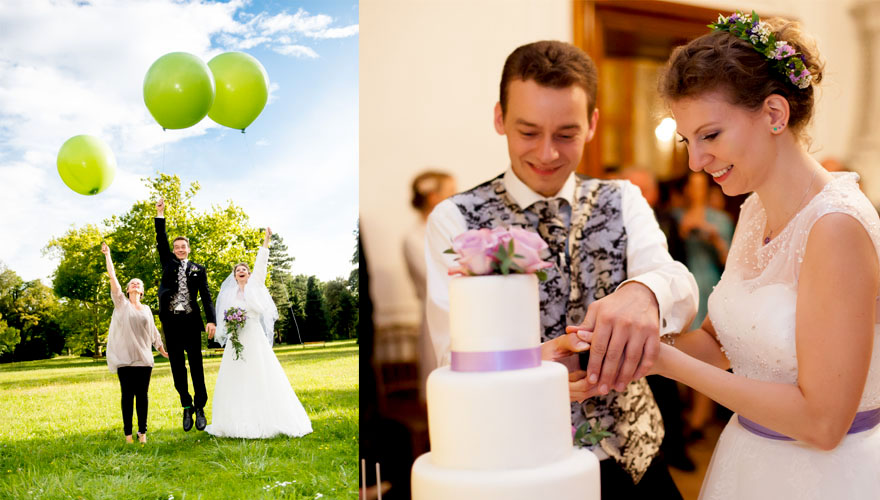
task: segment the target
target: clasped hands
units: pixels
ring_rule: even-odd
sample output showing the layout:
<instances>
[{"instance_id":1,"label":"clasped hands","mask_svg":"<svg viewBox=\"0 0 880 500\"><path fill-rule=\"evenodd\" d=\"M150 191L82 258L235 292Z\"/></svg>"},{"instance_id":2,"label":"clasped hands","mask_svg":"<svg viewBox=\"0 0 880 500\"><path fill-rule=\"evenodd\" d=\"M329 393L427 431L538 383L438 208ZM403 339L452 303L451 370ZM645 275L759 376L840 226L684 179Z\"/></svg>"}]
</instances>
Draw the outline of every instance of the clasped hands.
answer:
<instances>
[{"instance_id":1,"label":"clasped hands","mask_svg":"<svg viewBox=\"0 0 880 500\"><path fill-rule=\"evenodd\" d=\"M583 322L579 325L566 327L566 334L542 344L542 359L562 362L569 370L570 400L579 402L594 396L608 394L610 390L623 391L630 382L647 375L657 359L660 350L659 331L659 308L656 298L649 288L639 282L628 282L613 293L592 303L588 308ZM590 351L589 361L585 371L579 365L577 352Z\"/></svg>"}]
</instances>

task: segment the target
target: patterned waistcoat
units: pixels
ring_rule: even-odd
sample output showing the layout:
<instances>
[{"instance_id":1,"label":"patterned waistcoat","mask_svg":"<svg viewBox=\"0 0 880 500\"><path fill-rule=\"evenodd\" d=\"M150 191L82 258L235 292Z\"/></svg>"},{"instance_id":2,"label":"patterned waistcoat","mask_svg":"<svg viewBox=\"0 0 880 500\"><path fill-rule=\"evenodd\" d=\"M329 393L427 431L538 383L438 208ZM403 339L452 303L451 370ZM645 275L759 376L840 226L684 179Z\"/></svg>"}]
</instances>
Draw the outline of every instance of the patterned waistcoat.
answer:
<instances>
[{"instance_id":1,"label":"patterned waistcoat","mask_svg":"<svg viewBox=\"0 0 880 500\"><path fill-rule=\"evenodd\" d=\"M563 335L566 325L576 325L582 322L589 304L613 292L626 278L626 256L627 234L622 221L621 186L617 182L577 177L567 243L568 258L550 255L555 267L546 269L548 278L539 284L542 342ZM604 396L596 396L581 403L571 402L572 422L577 428L585 422L608 430L612 435L601 440L597 446L614 459L638 482L659 450L664 431L660 413L646 380L642 378L630 383L623 393L614 391ZM538 215L517 205L507 193L501 176L451 198L464 217L468 229L518 226L538 233Z\"/></svg>"}]
</instances>

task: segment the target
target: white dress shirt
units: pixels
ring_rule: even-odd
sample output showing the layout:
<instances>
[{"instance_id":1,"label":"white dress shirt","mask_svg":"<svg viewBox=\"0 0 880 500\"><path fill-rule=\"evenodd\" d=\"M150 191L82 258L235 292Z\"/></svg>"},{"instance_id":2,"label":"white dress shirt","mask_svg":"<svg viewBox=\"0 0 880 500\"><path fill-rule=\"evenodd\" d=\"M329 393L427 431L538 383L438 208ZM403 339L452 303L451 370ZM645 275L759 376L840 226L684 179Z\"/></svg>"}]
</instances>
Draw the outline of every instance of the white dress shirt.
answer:
<instances>
[{"instance_id":1,"label":"white dress shirt","mask_svg":"<svg viewBox=\"0 0 880 500\"><path fill-rule=\"evenodd\" d=\"M627 279L620 286L631 281L636 281L648 287L654 294L659 305L660 335L680 332L691 323L698 306L698 290L694 278L684 265L672 259L669 254L665 235L659 227L653 212L637 186L622 180L622 217L627 236ZM439 366L448 365L450 361L449 302L449 282L448 269L455 267L455 255L442 253L452 246L452 239L468 229L464 217L453 202L447 199L436 206L428 219L425 235L425 248L427 279L427 293L426 312L429 331ZM554 197L546 198L533 191L509 169L504 173L503 182L508 194L520 207L527 208L537 201L562 197L573 205L575 190L575 178L573 173Z\"/></svg>"}]
</instances>

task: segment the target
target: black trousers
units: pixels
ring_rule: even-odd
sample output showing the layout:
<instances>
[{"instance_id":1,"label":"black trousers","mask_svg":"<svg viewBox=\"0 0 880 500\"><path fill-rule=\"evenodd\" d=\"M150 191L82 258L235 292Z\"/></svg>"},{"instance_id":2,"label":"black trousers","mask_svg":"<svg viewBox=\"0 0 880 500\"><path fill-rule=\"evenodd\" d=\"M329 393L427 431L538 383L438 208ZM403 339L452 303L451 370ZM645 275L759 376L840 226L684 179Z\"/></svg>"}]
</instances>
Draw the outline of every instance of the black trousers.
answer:
<instances>
[{"instance_id":1,"label":"black trousers","mask_svg":"<svg viewBox=\"0 0 880 500\"><path fill-rule=\"evenodd\" d=\"M170 314L161 319L166 339L166 347L175 387L180 397L181 406L188 407L203 408L207 402L207 394L204 377L202 355L201 319L198 311L188 314L174 315ZM194 400L189 393L186 360L189 359L189 366L194 392Z\"/></svg>"},{"instance_id":2,"label":"black trousers","mask_svg":"<svg viewBox=\"0 0 880 500\"><path fill-rule=\"evenodd\" d=\"M144 434L147 430L148 398L148 391L152 368L148 366L125 366L116 368L121 388L121 402L124 432L126 436L132 434L132 421L133 407L136 398L138 432Z\"/></svg>"},{"instance_id":3,"label":"black trousers","mask_svg":"<svg viewBox=\"0 0 880 500\"><path fill-rule=\"evenodd\" d=\"M601 491L601 500L682 500L682 497L669 472L667 465L663 457L659 456L654 458L650 466L638 484L634 484L631 476L612 458L600 461Z\"/></svg>"}]
</instances>

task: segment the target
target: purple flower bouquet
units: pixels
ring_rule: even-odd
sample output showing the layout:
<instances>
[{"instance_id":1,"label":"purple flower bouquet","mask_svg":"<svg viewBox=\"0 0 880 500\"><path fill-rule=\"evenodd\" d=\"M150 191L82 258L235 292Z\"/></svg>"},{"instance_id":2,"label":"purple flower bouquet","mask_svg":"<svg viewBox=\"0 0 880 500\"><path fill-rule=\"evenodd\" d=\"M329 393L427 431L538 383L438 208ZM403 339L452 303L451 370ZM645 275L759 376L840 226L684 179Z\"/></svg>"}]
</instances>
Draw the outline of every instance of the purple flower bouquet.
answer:
<instances>
[{"instance_id":1,"label":"purple flower bouquet","mask_svg":"<svg viewBox=\"0 0 880 500\"><path fill-rule=\"evenodd\" d=\"M239 307L231 307L224 312L224 318L227 331L229 335L229 340L232 344L235 354L235 360L241 358L241 354L243 347L238 337L239 333L243 328L247 317L246 310Z\"/></svg>"}]
</instances>

